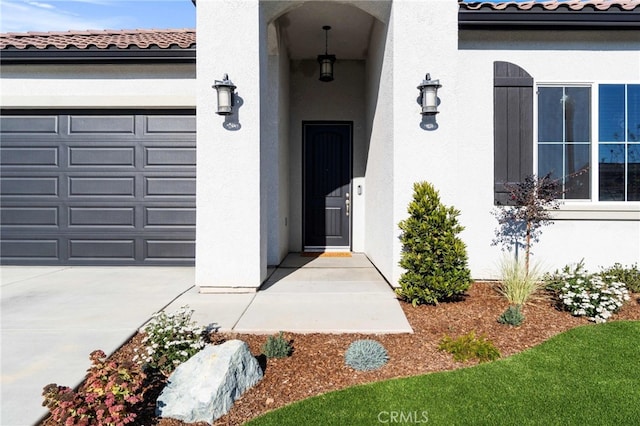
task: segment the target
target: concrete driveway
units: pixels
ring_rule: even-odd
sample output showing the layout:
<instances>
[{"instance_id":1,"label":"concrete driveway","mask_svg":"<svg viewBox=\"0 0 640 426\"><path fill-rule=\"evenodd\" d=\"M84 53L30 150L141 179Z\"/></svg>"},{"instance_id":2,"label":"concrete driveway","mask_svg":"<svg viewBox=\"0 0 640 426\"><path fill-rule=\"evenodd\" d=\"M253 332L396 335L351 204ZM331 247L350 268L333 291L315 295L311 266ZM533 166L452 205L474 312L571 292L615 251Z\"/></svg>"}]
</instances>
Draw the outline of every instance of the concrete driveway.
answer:
<instances>
[{"instance_id":1,"label":"concrete driveway","mask_svg":"<svg viewBox=\"0 0 640 426\"><path fill-rule=\"evenodd\" d=\"M108 354L114 351L154 314L194 285L194 268L186 267L32 267L1 266L0 270L1 294L1 393L0 422L3 426L16 425L31 425L48 413L42 405L41 391L44 386L53 383L74 387L81 382L90 363L88 357L93 350L101 349Z\"/></svg>"},{"instance_id":2,"label":"concrete driveway","mask_svg":"<svg viewBox=\"0 0 640 426\"><path fill-rule=\"evenodd\" d=\"M391 288L364 255L356 254L348 258L308 258L296 253L290 255L276 268L271 268L269 277L259 292L242 294L199 294L194 284L194 267L32 267L0 266L1 332L1 387L0 425L32 425L48 413L42 405L41 389L50 382L74 387L82 381L89 366L89 353L100 348L109 355L124 343L159 310L173 311L187 304L194 312L193 319L201 325L218 324L221 330L245 333L274 333L278 331L339 333L344 332L367 333L412 333L411 328Z\"/></svg>"}]
</instances>

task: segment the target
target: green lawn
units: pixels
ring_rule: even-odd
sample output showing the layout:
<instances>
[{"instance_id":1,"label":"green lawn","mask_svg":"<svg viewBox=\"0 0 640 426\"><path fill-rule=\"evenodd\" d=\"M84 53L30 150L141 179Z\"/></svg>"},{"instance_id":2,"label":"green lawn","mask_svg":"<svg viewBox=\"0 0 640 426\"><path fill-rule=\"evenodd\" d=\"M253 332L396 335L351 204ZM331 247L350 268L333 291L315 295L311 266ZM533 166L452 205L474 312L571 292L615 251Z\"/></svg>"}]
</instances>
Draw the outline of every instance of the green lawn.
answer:
<instances>
[{"instance_id":1,"label":"green lawn","mask_svg":"<svg viewBox=\"0 0 640 426\"><path fill-rule=\"evenodd\" d=\"M625 321L579 327L557 336L532 349L505 359L468 368L358 386L308 399L274 411L251 421L249 425L341 425L412 424L465 425L640 425L640 321Z\"/></svg>"}]
</instances>

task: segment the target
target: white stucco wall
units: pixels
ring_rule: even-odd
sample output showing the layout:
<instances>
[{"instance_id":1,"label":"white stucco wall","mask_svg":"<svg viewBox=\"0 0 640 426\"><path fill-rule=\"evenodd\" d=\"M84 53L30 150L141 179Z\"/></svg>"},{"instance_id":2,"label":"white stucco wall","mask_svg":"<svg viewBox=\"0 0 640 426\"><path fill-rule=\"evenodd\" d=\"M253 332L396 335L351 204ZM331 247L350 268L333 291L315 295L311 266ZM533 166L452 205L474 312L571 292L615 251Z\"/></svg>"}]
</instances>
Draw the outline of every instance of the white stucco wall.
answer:
<instances>
[{"instance_id":1,"label":"white stucco wall","mask_svg":"<svg viewBox=\"0 0 640 426\"><path fill-rule=\"evenodd\" d=\"M382 195L386 191L374 192L370 188L383 173L388 173L393 185L393 221L384 221L380 211L372 217L375 207L367 208L367 246L370 257L383 272L389 263L382 253L385 247L393 247L390 280L394 286L403 270L398 266L401 251L397 223L406 217L414 181L425 180L433 183L440 193L442 201L461 210L460 223L466 227L461 236L468 248L469 263L474 279L497 278L497 265L502 255L499 248L490 246L497 222L491 214L493 201L493 61L498 60L514 62L530 72L538 82L590 82L601 80L636 83L640 80L639 36L632 32L608 33L559 32L555 33L462 32L458 40L456 3L444 0L425 2L394 1L387 43L392 43L391 75L393 83L392 133L393 153L384 155L392 159L393 166L371 170L367 177L368 194ZM567 202L554 225L544 229L541 242L534 247L535 256L549 271L584 258L587 266L593 270L616 262L633 263L640 260L640 203L619 204ZM439 91L440 104L436 130L429 131L421 129L416 87L427 71L444 86ZM384 146L374 142L382 130L376 128L375 119L369 156L374 158ZM393 238L382 237L379 244L373 241L390 225L394 230ZM390 61L385 57L383 76Z\"/></svg>"},{"instance_id":2,"label":"white stucco wall","mask_svg":"<svg viewBox=\"0 0 640 426\"><path fill-rule=\"evenodd\" d=\"M394 153L393 122L394 118L393 103L393 27L376 20L373 27L369 49L370 53L366 65L366 86L368 137L369 144L367 153L366 176L363 195L365 199L365 253L387 279L391 280L394 267L393 244L390 243L396 236L393 211L394 186Z\"/></svg>"},{"instance_id":3,"label":"white stucco wall","mask_svg":"<svg viewBox=\"0 0 640 426\"><path fill-rule=\"evenodd\" d=\"M497 60L516 63L534 77L534 83L586 83L603 82L640 83L640 36L635 32L485 32L463 31L460 35L459 65L456 93L451 95L458 97L460 124L457 138L465 144L458 157L457 165L462 170L472 170L471 174L461 175L457 184L463 196L456 197L454 205L462 211L461 221L467 228L462 236L468 246L471 268L475 278L495 278L496 264L501 255L499 247L490 247L497 221L490 213L492 208L493 156L493 62ZM558 219L553 225L544 228L540 242L533 247L535 259L547 269L552 270L582 259L589 270L597 271L600 266L609 266L616 262L629 264L640 261L640 202L615 203L576 201L566 201L557 215ZM594 97L598 89L595 85L591 90ZM446 87L441 91L444 99L447 92ZM597 156L597 147L591 152Z\"/></svg>"},{"instance_id":4,"label":"white stucco wall","mask_svg":"<svg viewBox=\"0 0 640 426\"><path fill-rule=\"evenodd\" d=\"M264 194L267 204L266 210L267 230L267 265L278 265L284 258L288 252L289 242L289 180L288 176L289 162L289 60L286 48L280 39L279 27L271 23L268 28L269 35L268 60L266 82L263 86L261 100L262 128L261 133L262 167L263 179L266 185Z\"/></svg>"},{"instance_id":5,"label":"white stucco wall","mask_svg":"<svg viewBox=\"0 0 640 426\"><path fill-rule=\"evenodd\" d=\"M431 182L439 190L443 203L454 204L468 192L462 185L469 171L459 167L460 150L466 149L468 142L460 139L457 134L461 125L456 92L458 70L457 39L457 2L443 0L425 2L397 1L393 3L392 16L393 28L393 123L393 138L394 144L393 165L394 187L393 212L394 237L388 243L393 245L393 271L390 283L396 285L402 271L398 265L401 249L397 224L407 216L407 206L413 196L413 182L424 180ZM435 130L425 130L420 126L422 118L417 100L419 92L416 88L422 81L429 72L433 80L438 78L443 86L438 93L441 103L436 120L439 127Z\"/></svg>"},{"instance_id":6,"label":"white stucco wall","mask_svg":"<svg viewBox=\"0 0 640 426\"><path fill-rule=\"evenodd\" d=\"M86 65L82 64L64 65L39 65L3 65L0 83L0 104L5 108L193 108L196 102L195 64L154 64Z\"/></svg>"},{"instance_id":7,"label":"white stucco wall","mask_svg":"<svg viewBox=\"0 0 640 426\"><path fill-rule=\"evenodd\" d=\"M221 0L214 2L199 2L197 12L198 43L197 56L197 136L198 151L197 186L196 283L202 291L245 291L257 288L266 276L266 208L267 204L262 195L266 186L261 171L261 87L266 81L267 52L266 26L261 24L259 5L258 1ZM242 104L236 104L236 113L226 118L215 114L215 90L211 87L216 79L220 80L226 72L237 87L237 98Z\"/></svg>"}]
</instances>

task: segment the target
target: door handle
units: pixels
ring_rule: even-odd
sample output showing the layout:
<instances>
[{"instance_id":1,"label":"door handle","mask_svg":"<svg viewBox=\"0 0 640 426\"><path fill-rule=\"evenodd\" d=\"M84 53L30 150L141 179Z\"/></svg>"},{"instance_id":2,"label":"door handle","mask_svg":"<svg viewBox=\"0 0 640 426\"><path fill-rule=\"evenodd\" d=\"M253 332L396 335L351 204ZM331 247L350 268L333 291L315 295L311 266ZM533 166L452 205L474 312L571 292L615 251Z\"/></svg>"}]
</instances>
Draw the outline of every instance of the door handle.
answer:
<instances>
[{"instance_id":1,"label":"door handle","mask_svg":"<svg viewBox=\"0 0 640 426\"><path fill-rule=\"evenodd\" d=\"M346 216L349 216L350 212L350 194L348 192L345 194L346 200L345 199L346 210Z\"/></svg>"}]
</instances>

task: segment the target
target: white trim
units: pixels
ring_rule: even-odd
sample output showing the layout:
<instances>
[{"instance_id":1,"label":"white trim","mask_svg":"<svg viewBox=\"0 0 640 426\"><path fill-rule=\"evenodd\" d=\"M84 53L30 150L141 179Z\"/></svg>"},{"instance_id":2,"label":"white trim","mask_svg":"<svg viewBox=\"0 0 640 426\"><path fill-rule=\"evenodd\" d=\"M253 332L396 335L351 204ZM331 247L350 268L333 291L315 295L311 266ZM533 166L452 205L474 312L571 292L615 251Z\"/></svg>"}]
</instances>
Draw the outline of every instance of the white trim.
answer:
<instances>
[{"instance_id":1,"label":"white trim","mask_svg":"<svg viewBox=\"0 0 640 426\"><path fill-rule=\"evenodd\" d=\"M580 202L563 203L558 210L552 211L552 216L554 220L609 220L632 221L640 221L640 202L590 202L578 203Z\"/></svg>"}]
</instances>

